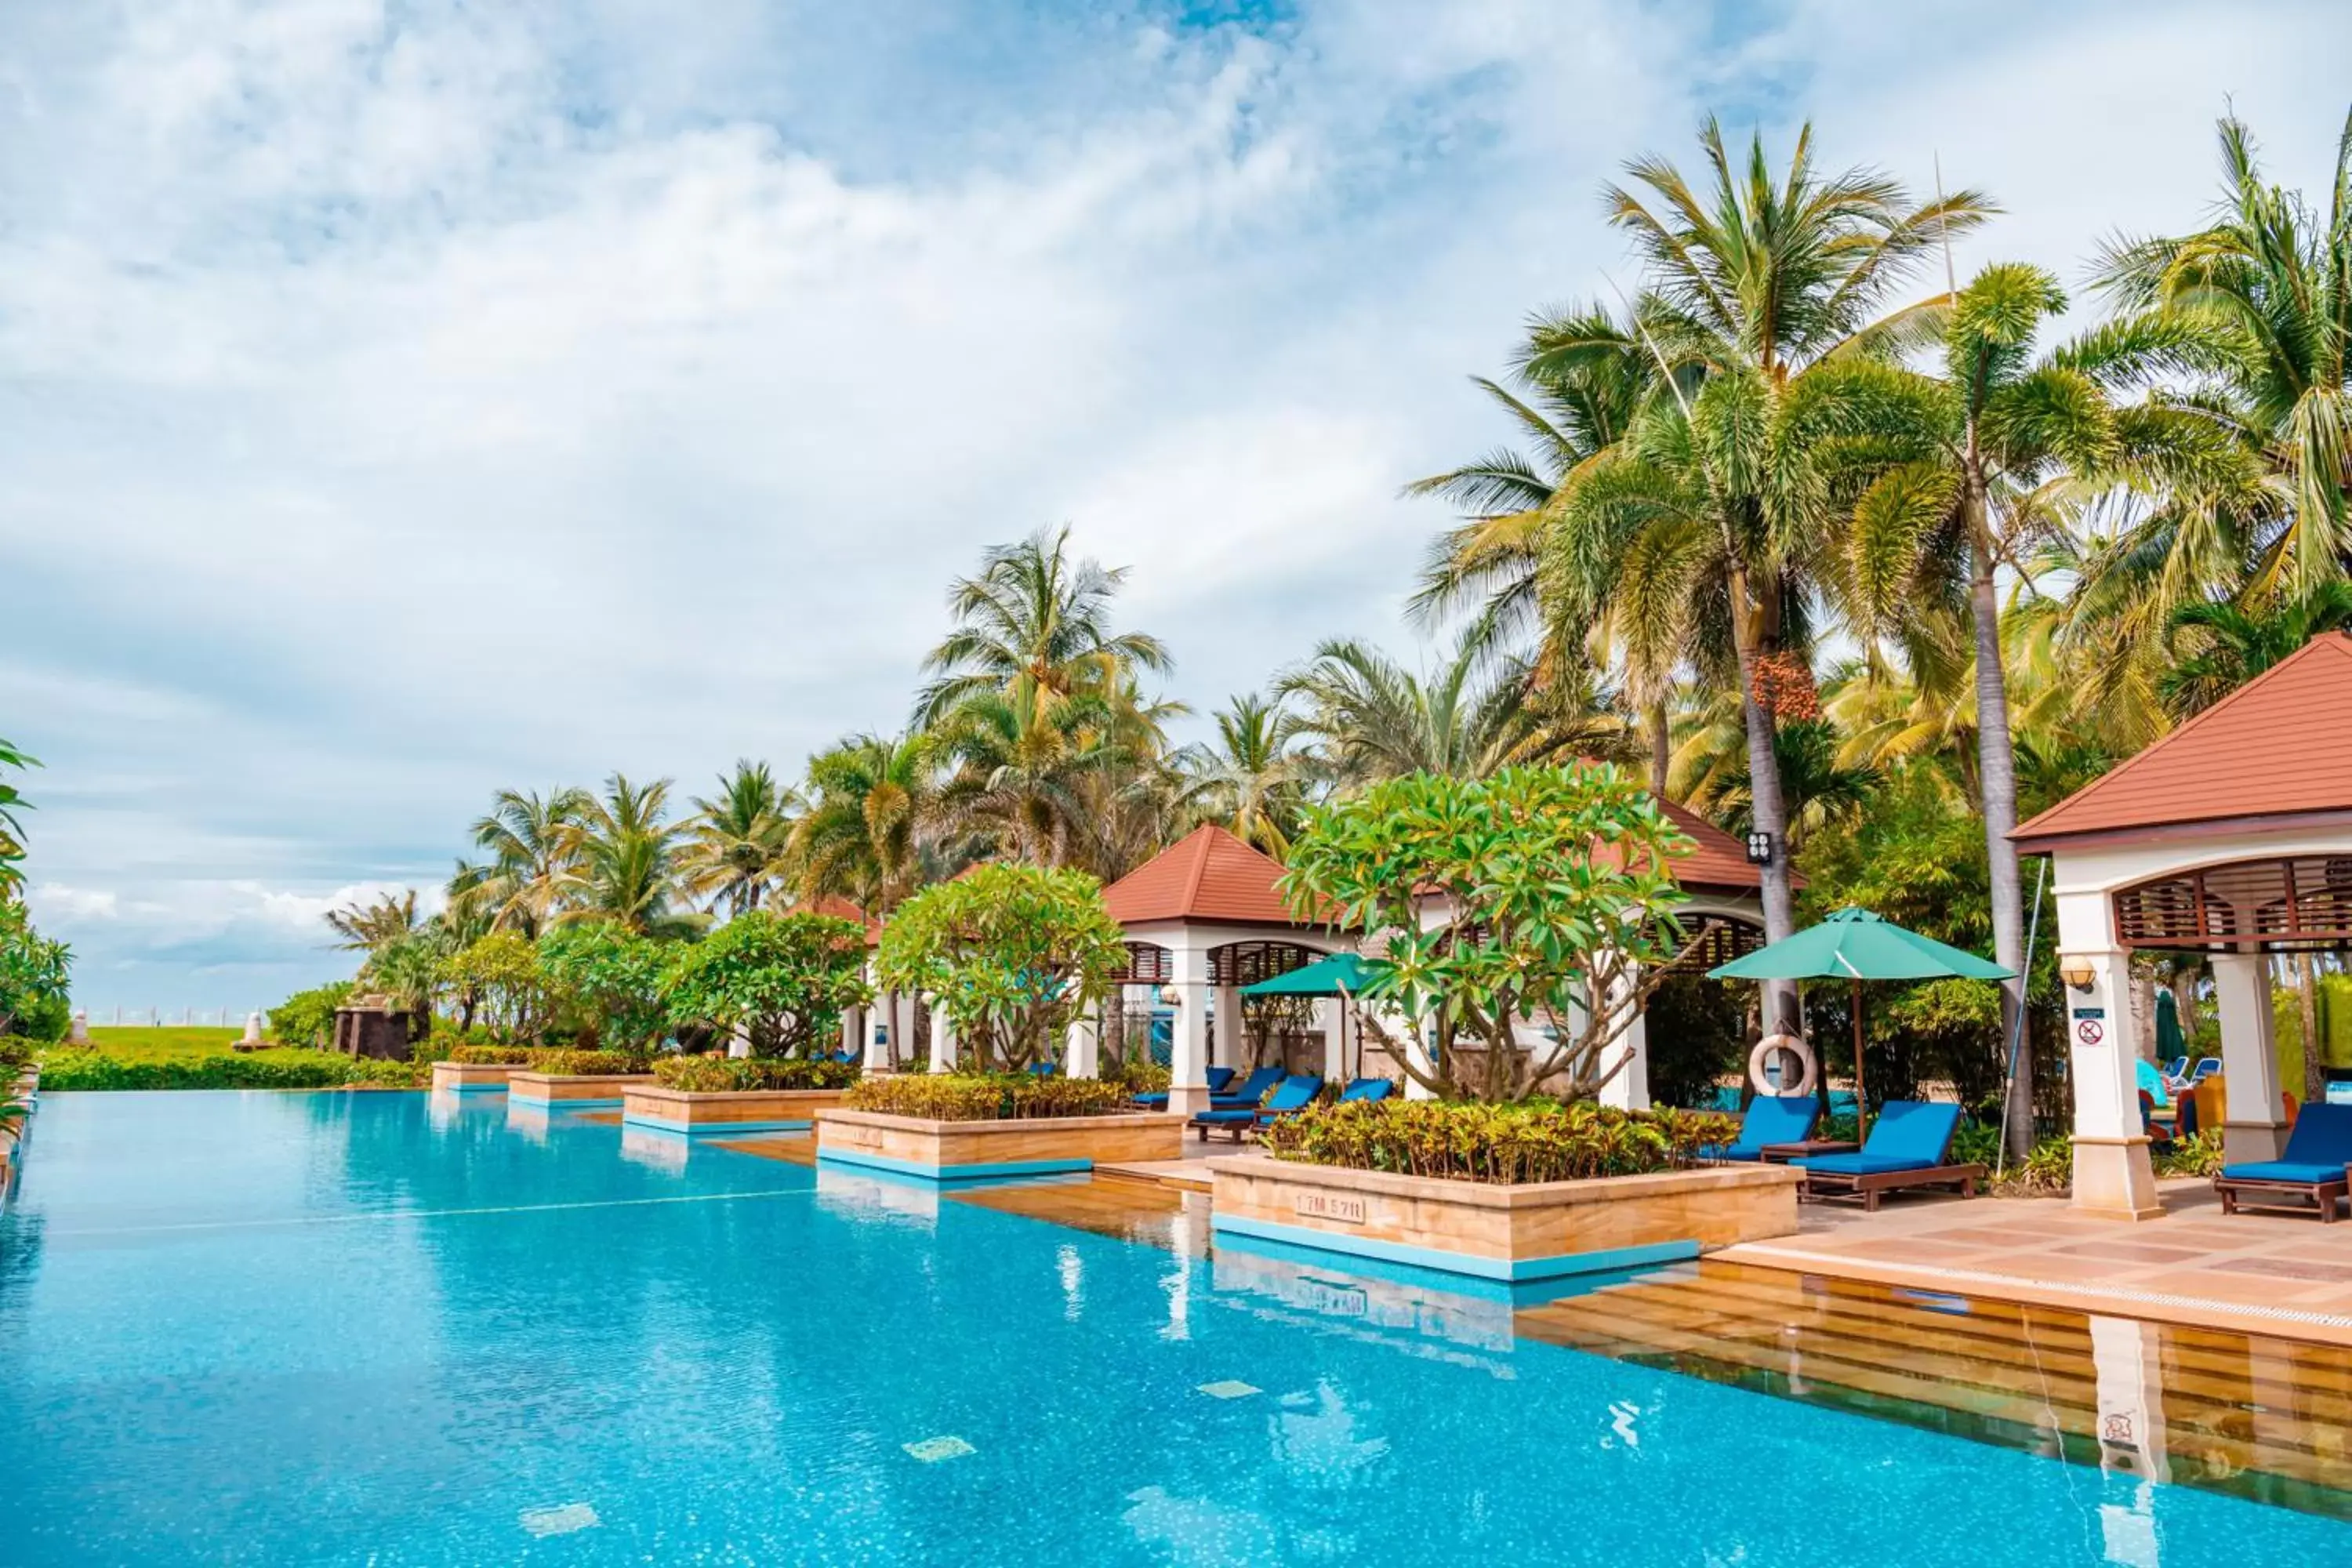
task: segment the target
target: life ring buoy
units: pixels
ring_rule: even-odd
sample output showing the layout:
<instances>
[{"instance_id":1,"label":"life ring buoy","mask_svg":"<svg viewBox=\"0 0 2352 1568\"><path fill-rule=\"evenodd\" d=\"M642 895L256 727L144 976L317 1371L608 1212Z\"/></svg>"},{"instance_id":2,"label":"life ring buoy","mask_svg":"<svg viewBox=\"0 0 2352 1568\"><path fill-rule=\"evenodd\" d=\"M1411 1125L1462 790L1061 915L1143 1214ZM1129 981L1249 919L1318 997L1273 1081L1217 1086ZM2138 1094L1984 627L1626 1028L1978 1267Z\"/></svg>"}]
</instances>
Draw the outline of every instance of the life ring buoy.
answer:
<instances>
[{"instance_id":1,"label":"life ring buoy","mask_svg":"<svg viewBox=\"0 0 2352 1568\"><path fill-rule=\"evenodd\" d=\"M1816 1061L1810 1046L1802 1037L1786 1033L1765 1036L1752 1049L1748 1063L1749 1078L1758 1093L1787 1097L1801 1096L1813 1092L1816 1079ZM1771 1083L1766 1069L1772 1055L1784 1052L1797 1058L1800 1078L1795 1085Z\"/></svg>"}]
</instances>

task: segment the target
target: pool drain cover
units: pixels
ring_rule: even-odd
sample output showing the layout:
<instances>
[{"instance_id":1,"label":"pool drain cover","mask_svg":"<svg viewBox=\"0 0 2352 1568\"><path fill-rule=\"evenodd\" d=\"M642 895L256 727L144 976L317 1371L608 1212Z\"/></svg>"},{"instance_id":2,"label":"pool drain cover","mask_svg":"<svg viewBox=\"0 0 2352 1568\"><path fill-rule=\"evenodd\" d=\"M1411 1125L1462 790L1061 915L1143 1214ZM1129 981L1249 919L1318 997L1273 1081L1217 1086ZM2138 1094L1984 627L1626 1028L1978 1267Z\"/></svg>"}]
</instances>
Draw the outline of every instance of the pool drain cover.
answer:
<instances>
[{"instance_id":1,"label":"pool drain cover","mask_svg":"<svg viewBox=\"0 0 2352 1568\"><path fill-rule=\"evenodd\" d=\"M533 1536L541 1538L572 1532L597 1526L601 1521L593 1508L585 1502L576 1502L558 1507L523 1510L518 1518L521 1527Z\"/></svg>"},{"instance_id":2,"label":"pool drain cover","mask_svg":"<svg viewBox=\"0 0 2352 1568\"><path fill-rule=\"evenodd\" d=\"M970 1444L959 1436L942 1436L904 1445L905 1451L919 1461L930 1463L970 1455L975 1451Z\"/></svg>"}]
</instances>

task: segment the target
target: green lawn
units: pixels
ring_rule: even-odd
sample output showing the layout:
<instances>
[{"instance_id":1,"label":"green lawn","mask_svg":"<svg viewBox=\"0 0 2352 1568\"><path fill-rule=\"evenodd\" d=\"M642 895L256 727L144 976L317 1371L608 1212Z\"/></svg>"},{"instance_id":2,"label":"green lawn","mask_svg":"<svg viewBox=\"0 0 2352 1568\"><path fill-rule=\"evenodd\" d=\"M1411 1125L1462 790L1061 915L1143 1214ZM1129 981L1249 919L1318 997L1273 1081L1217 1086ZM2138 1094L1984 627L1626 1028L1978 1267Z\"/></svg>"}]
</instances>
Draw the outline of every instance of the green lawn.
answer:
<instances>
[{"instance_id":1,"label":"green lawn","mask_svg":"<svg viewBox=\"0 0 2352 1568\"><path fill-rule=\"evenodd\" d=\"M109 1057L128 1061L159 1061L222 1054L231 1050L243 1033L238 1027L183 1026L92 1026L89 1030L90 1048Z\"/></svg>"}]
</instances>

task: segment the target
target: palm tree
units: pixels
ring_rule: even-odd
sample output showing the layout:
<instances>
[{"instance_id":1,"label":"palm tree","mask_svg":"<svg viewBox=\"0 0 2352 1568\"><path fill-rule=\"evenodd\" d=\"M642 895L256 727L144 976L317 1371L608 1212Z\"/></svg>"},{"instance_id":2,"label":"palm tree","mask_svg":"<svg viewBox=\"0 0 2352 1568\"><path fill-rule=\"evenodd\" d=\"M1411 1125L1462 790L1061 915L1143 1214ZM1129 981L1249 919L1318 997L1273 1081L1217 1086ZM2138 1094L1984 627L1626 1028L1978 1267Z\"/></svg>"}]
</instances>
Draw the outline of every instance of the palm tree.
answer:
<instances>
[{"instance_id":1,"label":"palm tree","mask_svg":"<svg viewBox=\"0 0 2352 1568\"><path fill-rule=\"evenodd\" d=\"M572 897L560 920L607 919L638 933L676 933L698 922L673 912L669 905L677 888L677 847L683 829L667 820L667 778L640 787L617 772L607 779L602 797L590 797L570 832L577 851Z\"/></svg>"},{"instance_id":2,"label":"palm tree","mask_svg":"<svg viewBox=\"0 0 2352 1568\"><path fill-rule=\"evenodd\" d=\"M554 915L577 883L580 840L577 828L594 803L587 792L574 787L553 789L544 798L536 792L499 791L491 813L477 820L471 830L476 846L488 854L488 863L461 864L451 886L452 902L478 899L492 910L493 929L511 929L533 938Z\"/></svg>"},{"instance_id":3,"label":"palm tree","mask_svg":"<svg viewBox=\"0 0 2352 1568\"><path fill-rule=\"evenodd\" d=\"M1216 741L1190 745L1177 758L1184 777L1181 802L1205 820L1216 820L1236 836L1279 859L1286 855L1304 795L1305 759L1294 746L1299 726L1280 694L1270 700L1252 692L1233 697L1228 707L1213 715Z\"/></svg>"},{"instance_id":4,"label":"palm tree","mask_svg":"<svg viewBox=\"0 0 2352 1568\"><path fill-rule=\"evenodd\" d=\"M26 854L23 827L14 812L31 808L14 784L0 782L0 900L19 895L25 884L21 866ZM4 740L0 740L0 768L24 769L41 765L37 759Z\"/></svg>"},{"instance_id":5,"label":"palm tree","mask_svg":"<svg viewBox=\"0 0 2352 1568\"><path fill-rule=\"evenodd\" d=\"M1470 638L1460 644L1433 676L1418 677L1369 644L1341 638L1325 642L1306 667L1280 679L1276 698L1301 703L1294 733L1315 743L1309 764L1333 782L1352 784L1417 772L1481 777L1508 764L1531 763L1608 748L1622 735L1622 725L1589 688L1565 683L1549 687L1522 662L1496 664Z\"/></svg>"},{"instance_id":6,"label":"palm tree","mask_svg":"<svg viewBox=\"0 0 2352 1568\"><path fill-rule=\"evenodd\" d=\"M1645 264L1647 290L1633 312L1670 409L1653 393L1629 435L1562 500L1565 538L1553 541L1573 583L1610 582L1613 563L1640 563L1640 572L1617 574L1619 592L1642 603L1655 624L1693 630L1700 661L1720 667L1726 642L1739 691L1755 826L1784 843L1789 826L1773 742L1775 718L1790 697L1799 713L1811 710L1808 616L1832 493L1821 450L1841 407L1808 379L1819 367L1895 353L1916 342L1934 314L1916 306L1880 321L1874 315L1941 237L1981 220L1987 205L1970 191L1915 206L1898 183L1864 169L1824 177L1812 166L1811 126L1801 132L1785 174L1775 178L1758 136L1737 170L1712 119L1699 138L1713 184L1704 199L1669 162L1651 156L1628 166L1648 200L1615 185L1607 192L1612 222L1630 232ZM1781 852L1762 868L1762 898L1768 937L1780 941L1794 929L1788 858Z\"/></svg>"},{"instance_id":7,"label":"palm tree","mask_svg":"<svg viewBox=\"0 0 2352 1568\"><path fill-rule=\"evenodd\" d=\"M923 837L939 823L939 742L924 732L898 736L856 735L810 759L807 778L814 803L794 826L790 845L803 896L813 899L828 895L845 898L873 915L886 915L923 884Z\"/></svg>"},{"instance_id":8,"label":"palm tree","mask_svg":"<svg viewBox=\"0 0 2352 1568\"><path fill-rule=\"evenodd\" d=\"M365 906L351 901L324 914L324 922L341 939L333 945L345 951L362 951L373 954L416 936L424 927L417 914L417 892L412 887L400 895L382 894Z\"/></svg>"},{"instance_id":9,"label":"palm tree","mask_svg":"<svg viewBox=\"0 0 2352 1568\"><path fill-rule=\"evenodd\" d=\"M2217 584L2232 595L2243 587L2295 597L2352 571L2352 113L2338 141L2329 206L2324 220L2294 192L2263 183L2250 131L2232 116L2219 121L2224 193L2215 222L2192 235L2120 240L2105 256L2101 282L2127 317L2119 335L2135 342L2137 368L2190 372L2200 384L2188 394L2160 394L2156 402L2209 421L2257 455L2269 478L2267 503L2200 520L2204 526L2179 530L2170 548L2205 567L2251 565L2251 581Z\"/></svg>"},{"instance_id":10,"label":"palm tree","mask_svg":"<svg viewBox=\"0 0 2352 1568\"><path fill-rule=\"evenodd\" d=\"M2334 581L2320 584L2300 597L2274 606L2249 606L2227 601L2207 601L2180 605L2168 617L2170 666L2159 684L2160 692L2175 712L2183 719L2199 712L2286 658L2319 633L2352 628L2352 582ZM2181 644L2194 639L2194 651L2184 651Z\"/></svg>"},{"instance_id":11,"label":"palm tree","mask_svg":"<svg viewBox=\"0 0 2352 1568\"><path fill-rule=\"evenodd\" d=\"M1113 634L1109 628L1109 605L1127 577L1127 568L1107 569L1092 559L1072 559L1067 525L987 551L979 575L955 581L949 598L956 626L929 656L923 668L934 677L919 694L915 722L920 727L931 727L968 698L986 692L1008 693L1017 680L1028 680L1044 709L1075 694L1110 692L1131 668L1165 671L1171 663L1160 640L1140 632Z\"/></svg>"},{"instance_id":12,"label":"palm tree","mask_svg":"<svg viewBox=\"0 0 2352 1568\"><path fill-rule=\"evenodd\" d=\"M1005 691L970 691L945 718L935 734L955 768L940 793L942 809L960 827L977 837L978 847L1047 867L1066 865L1086 816L1080 781L1110 764L1112 709L1098 695L1067 693L1058 701L1024 675Z\"/></svg>"},{"instance_id":13,"label":"palm tree","mask_svg":"<svg viewBox=\"0 0 2352 1568\"><path fill-rule=\"evenodd\" d=\"M730 916L758 908L783 882L793 825L806 804L793 788L779 785L767 763L739 760L732 775L721 775L716 799L695 798L677 866L680 885L689 898L709 900L714 910L723 905Z\"/></svg>"}]
</instances>

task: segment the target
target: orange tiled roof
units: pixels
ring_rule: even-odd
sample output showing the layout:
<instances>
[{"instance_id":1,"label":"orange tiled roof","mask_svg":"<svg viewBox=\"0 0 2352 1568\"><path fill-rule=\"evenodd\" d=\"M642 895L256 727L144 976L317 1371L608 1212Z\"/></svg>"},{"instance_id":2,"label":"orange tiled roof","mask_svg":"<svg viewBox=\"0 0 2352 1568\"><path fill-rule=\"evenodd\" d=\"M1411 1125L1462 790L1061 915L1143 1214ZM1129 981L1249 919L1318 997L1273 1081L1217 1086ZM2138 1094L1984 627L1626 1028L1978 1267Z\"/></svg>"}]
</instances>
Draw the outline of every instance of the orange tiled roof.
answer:
<instances>
[{"instance_id":1,"label":"orange tiled roof","mask_svg":"<svg viewBox=\"0 0 2352 1568\"><path fill-rule=\"evenodd\" d=\"M2313 638L2294 654L2120 765L2012 831L2012 839L2024 849L2075 836L2352 809L2352 637L2331 632Z\"/></svg>"},{"instance_id":2,"label":"orange tiled roof","mask_svg":"<svg viewBox=\"0 0 2352 1568\"><path fill-rule=\"evenodd\" d=\"M1748 861L1744 843L1676 802L1655 796L1662 811L1694 842L1696 847L1675 858L1672 868L1680 885L1747 889L1760 889L1762 868ZM1803 879L1791 869L1791 886L1802 887Z\"/></svg>"},{"instance_id":3,"label":"orange tiled roof","mask_svg":"<svg viewBox=\"0 0 2352 1568\"><path fill-rule=\"evenodd\" d=\"M1200 827L1104 890L1112 916L1124 925L1178 920L1289 925L1300 925L1273 885L1283 870L1280 864L1222 827L1210 824Z\"/></svg>"},{"instance_id":4,"label":"orange tiled roof","mask_svg":"<svg viewBox=\"0 0 2352 1568\"><path fill-rule=\"evenodd\" d=\"M800 901L792 906L794 910L856 922L865 928L866 945L871 946L878 942L881 922L877 920L869 918L863 910L845 898L835 895L825 895L813 901Z\"/></svg>"}]
</instances>

